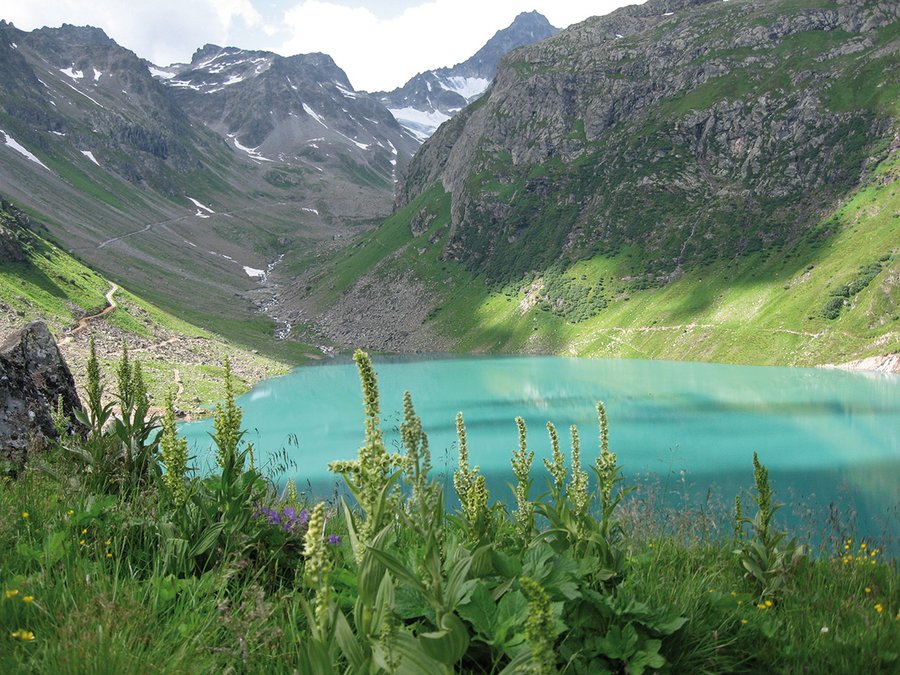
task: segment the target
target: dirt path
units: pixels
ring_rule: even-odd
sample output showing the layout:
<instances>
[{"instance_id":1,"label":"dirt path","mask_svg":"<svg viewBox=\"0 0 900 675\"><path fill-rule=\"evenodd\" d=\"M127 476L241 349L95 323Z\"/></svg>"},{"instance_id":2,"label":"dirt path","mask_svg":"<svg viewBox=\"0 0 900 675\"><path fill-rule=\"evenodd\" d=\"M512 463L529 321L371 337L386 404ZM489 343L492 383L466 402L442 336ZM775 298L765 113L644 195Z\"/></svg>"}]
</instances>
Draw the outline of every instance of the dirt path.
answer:
<instances>
[{"instance_id":1,"label":"dirt path","mask_svg":"<svg viewBox=\"0 0 900 675\"><path fill-rule=\"evenodd\" d=\"M119 290L119 286L113 282L110 288L105 295L107 305L101 312L83 317L78 321L76 325L63 340L59 341L58 345L63 345L67 344L73 340L75 335L83 331L91 321L105 316L116 310L119 307L114 298L115 293Z\"/></svg>"}]
</instances>

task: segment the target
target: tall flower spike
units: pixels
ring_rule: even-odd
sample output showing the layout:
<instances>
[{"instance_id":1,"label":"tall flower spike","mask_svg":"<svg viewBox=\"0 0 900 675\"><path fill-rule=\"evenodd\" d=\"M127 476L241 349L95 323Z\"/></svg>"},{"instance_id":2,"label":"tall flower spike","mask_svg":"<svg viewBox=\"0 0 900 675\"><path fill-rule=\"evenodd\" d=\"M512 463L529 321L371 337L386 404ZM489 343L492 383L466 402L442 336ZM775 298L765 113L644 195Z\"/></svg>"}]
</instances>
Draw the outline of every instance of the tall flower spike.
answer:
<instances>
[{"instance_id":1,"label":"tall flower spike","mask_svg":"<svg viewBox=\"0 0 900 675\"><path fill-rule=\"evenodd\" d=\"M580 515L584 515L587 510L589 502L588 489L588 476L586 472L582 470L580 454L580 447L578 431L576 425L570 426L571 443L572 475L571 480L567 489L567 493L569 497L573 508L576 514Z\"/></svg>"},{"instance_id":2,"label":"tall flower spike","mask_svg":"<svg viewBox=\"0 0 900 675\"><path fill-rule=\"evenodd\" d=\"M89 357L87 363L87 378L86 389L88 408L92 413L100 410L103 389L102 385L99 365L96 353L95 340L92 334L89 343Z\"/></svg>"},{"instance_id":3,"label":"tall flower spike","mask_svg":"<svg viewBox=\"0 0 900 675\"><path fill-rule=\"evenodd\" d=\"M308 527L304 540L305 574L306 583L315 593L315 599L314 604L316 621L319 626L323 625L327 612L329 597L328 575L330 570L330 561L325 543L324 533L325 525L325 502L318 502L314 508L309 520Z\"/></svg>"},{"instance_id":4,"label":"tall flower spike","mask_svg":"<svg viewBox=\"0 0 900 675\"><path fill-rule=\"evenodd\" d=\"M458 412L456 418L456 426L458 442L458 470L454 471L453 478L454 487L464 511L467 511L466 504L473 479L473 473L470 469L468 453L466 431L462 412Z\"/></svg>"},{"instance_id":5,"label":"tall flower spike","mask_svg":"<svg viewBox=\"0 0 900 675\"><path fill-rule=\"evenodd\" d=\"M181 506L186 502L187 494L184 478L186 472L188 452L186 439L177 437L173 398L170 391L165 397L165 411L162 422L162 430L160 442L163 463L166 469L163 480L176 506Z\"/></svg>"},{"instance_id":6,"label":"tall flower spike","mask_svg":"<svg viewBox=\"0 0 900 675\"><path fill-rule=\"evenodd\" d=\"M517 507L514 515L520 536L524 541L531 535L533 527L533 520L534 504L529 501L530 474L534 453L527 450L526 433L526 427L524 419L520 417L516 417L515 421L518 428L519 442L519 449L514 451L511 462L514 474L517 480L517 484L514 490Z\"/></svg>"},{"instance_id":7,"label":"tall flower spike","mask_svg":"<svg viewBox=\"0 0 900 675\"><path fill-rule=\"evenodd\" d=\"M557 496L561 494L566 477L566 473L565 458L559 447L559 440L556 428L551 422L547 422L547 427L551 442L552 456L552 460L543 459L544 465L553 478L554 492Z\"/></svg>"},{"instance_id":8,"label":"tall flower spike","mask_svg":"<svg viewBox=\"0 0 900 675\"><path fill-rule=\"evenodd\" d=\"M609 451L607 416L603 403L598 401L597 404L598 420L600 428L600 444L601 452L597 462L598 485L604 507L609 504L613 487L616 481L617 468L616 464L617 458L616 454Z\"/></svg>"},{"instance_id":9,"label":"tall flower spike","mask_svg":"<svg viewBox=\"0 0 900 675\"><path fill-rule=\"evenodd\" d=\"M532 662L528 672L537 675L550 675L555 673L556 658L553 648L553 642L552 638L554 622L549 595L536 581L528 577L521 577L520 581L523 590L528 600L528 616L525 626L525 636L531 648Z\"/></svg>"}]
</instances>

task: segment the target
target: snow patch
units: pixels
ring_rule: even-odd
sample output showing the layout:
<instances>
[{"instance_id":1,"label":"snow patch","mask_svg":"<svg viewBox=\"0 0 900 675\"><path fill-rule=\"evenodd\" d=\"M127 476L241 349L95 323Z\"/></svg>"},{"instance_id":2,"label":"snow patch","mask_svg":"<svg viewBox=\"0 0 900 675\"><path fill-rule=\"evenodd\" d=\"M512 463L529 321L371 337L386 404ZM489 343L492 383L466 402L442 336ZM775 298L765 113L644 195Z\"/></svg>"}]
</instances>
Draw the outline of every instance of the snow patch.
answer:
<instances>
[{"instance_id":1,"label":"snow patch","mask_svg":"<svg viewBox=\"0 0 900 675\"><path fill-rule=\"evenodd\" d=\"M66 82L63 83L69 87L76 92L80 94L92 102L99 107L106 109L106 107L101 104L93 98L85 93L81 91L72 85Z\"/></svg>"},{"instance_id":2,"label":"snow patch","mask_svg":"<svg viewBox=\"0 0 900 675\"><path fill-rule=\"evenodd\" d=\"M158 68L152 65L149 65L148 69L151 75L164 80L168 80L174 78L176 74Z\"/></svg>"},{"instance_id":3,"label":"snow patch","mask_svg":"<svg viewBox=\"0 0 900 675\"><path fill-rule=\"evenodd\" d=\"M491 81L485 78L455 76L447 79L447 82L439 82L444 89L455 92L464 97L467 101L481 94L487 89Z\"/></svg>"},{"instance_id":4,"label":"snow patch","mask_svg":"<svg viewBox=\"0 0 900 675\"><path fill-rule=\"evenodd\" d=\"M249 148L243 145L236 139L234 135L229 134L229 136L233 141L236 148L246 153L253 159L257 161L261 161L272 162L272 160L263 156L257 152L257 148Z\"/></svg>"},{"instance_id":5,"label":"snow patch","mask_svg":"<svg viewBox=\"0 0 900 675\"><path fill-rule=\"evenodd\" d=\"M81 71L75 70L71 67L63 69L60 69L60 72L69 77L76 80L84 78L84 73Z\"/></svg>"},{"instance_id":6,"label":"snow patch","mask_svg":"<svg viewBox=\"0 0 900 675\"><path fill-rule=\"evenodd\" d=\"M187 197L189 201L190 201L197 207L211 214L215 214L214 210L195 199L190 197Z\"/></svg>"},{"instance_id":7,"label":"snow patch","mask_svg":"<svg viewBox=\"0 0 900 675\"><path fill-rule=\"evenodd\" d=\"M94 81L96 82L99 80L103 73L95 68L92 68L94 77Z\"/></svg>"},{"instance_id":8,"label":"snow patch","mask_svg":"<svg viewBox=\"0 0 900 675\"><path fill-rule=\"evenodd\" d=\"M5 137L5 145L11 148L31 161L36 163L45 169L52 172L45 164L32 153L10 136L4 131L0 129L0 133Z\"/></svg>"},{"instance_id":9,"label":"snow patch","mask_svg":"<svg viewBox=\"0 0 900 675\"><path fill-rule=\"evenodd\" d=\"M319 115L310 107L304 102L302 106L305 112L314 119L320 124L327 129L329 128L322 117Z\"/></svg>"},{"instance_id":10,"label":"snow patch","mask_svg":"<svg viewBox=\"0 0 900 675\"><path fill-rule=\"evenodd\" d=\"M94 156L91 151L86 150L82 150L81 153L91 161L98 166L100 166L99 162L97 160Z\"/></svg>"},{"instance_id":11,"label":"snow patch","mask_svg":"<svg viewBox=\"0 0 900 675\"><path fill-rule=\"evenodd\" d=\"M198 209L194 215L199 218L203 219L207 219L210 217L209 216L199 209Z\"/></svg>"},{"instance_id":12,"label":"snow patch","mask_svg":"<svg viewBox=\"0 0 900 675\"><path fill-rule=\"evenodd\" d=\"M343 96L350 99L355 99L359 97L357 93L347 89L340 84L336 83L336 86Z\"/></svg>"},{"instance_id":13,"label":"snow patch","mask_svg":"<svg viewBox=\"0 0 900 675\"><path fill-rule=\"evenodd\" d=\"M306 211L314 214L318 216L319 215L319 211L313 208L304 207L300 207L302 211Z\"/></svg>"},{"instance_id":14,"label":"snow patch","mask_svg":"<svg viewBox=\"0 0 900 675\"><path fill-rule=\"evenodd\" d=\"M254 268L247 266L243 266L243 270L249 277L254 278L261 279L265 279L266 275L266 271L264 270Z\"/></svg>"},{"instance_id":15,"label":"snow patch","mask_svg":"<svg viewBox=\"0 0 900 675\"><path fill-rule=\"evenodd\" d=\"M389 111L400 124L414 135L418 140L423 141L427 139L442 123L450 119L449 116L440 111L424 111L409 107L398 109L388 109Z\"/></svg>"},{"instance_id":16,"label":"snow patch","mask_svg":"<svg viewBox=\"0 0 900 675\"><path fill-rule=\"evenodd\" d=\"M65 137L66 135L66 133L60 132L54 130L50 130L50 133L61 137Z\"/></svg>"}]
</instances>

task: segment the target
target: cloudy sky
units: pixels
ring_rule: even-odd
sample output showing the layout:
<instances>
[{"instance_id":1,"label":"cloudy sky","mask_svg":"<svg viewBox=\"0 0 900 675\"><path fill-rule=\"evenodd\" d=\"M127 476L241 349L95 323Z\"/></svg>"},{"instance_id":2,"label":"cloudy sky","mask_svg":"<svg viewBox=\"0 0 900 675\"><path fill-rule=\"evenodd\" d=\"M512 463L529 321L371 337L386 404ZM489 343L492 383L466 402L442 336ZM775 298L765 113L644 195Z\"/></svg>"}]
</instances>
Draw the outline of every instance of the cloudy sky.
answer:
<instances>
[{"instance_id":1,"label":"cloudy sky","mask_svg":"<svg viewBox=\"0 0 900 675\"><path fill-rule=\"evenodd\" d=\"M519 12L536 10L544 14L556 27L565 27L593 15L604 14L626 4L636 4L643 0L129 0L3 0L0 17L25 30L65 23L98 26L119 43L158 65L189 61L192 53L206 43L274 51L284 55L322 51L331 55L349 77L355 89L388 90L402 84L414 74L435 67L454 65L472 55L499 29L509 25Z\"/></svg>"}]
</instances>

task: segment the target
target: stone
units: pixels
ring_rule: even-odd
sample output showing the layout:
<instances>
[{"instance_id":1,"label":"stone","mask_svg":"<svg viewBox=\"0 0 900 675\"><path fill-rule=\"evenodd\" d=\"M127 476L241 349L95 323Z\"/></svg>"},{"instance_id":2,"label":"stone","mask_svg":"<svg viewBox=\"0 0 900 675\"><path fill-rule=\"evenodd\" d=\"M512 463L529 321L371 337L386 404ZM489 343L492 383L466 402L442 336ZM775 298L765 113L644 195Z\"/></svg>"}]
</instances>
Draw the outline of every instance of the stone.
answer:
<instances>
[{"instance_id":1,"label":"stone","mask_svg":"<svg viewBox=\"0 0 900 675\"><path fill-rule=\"evenodd\" d=\"M62 397L64 411L74 423L74 412L82 409L72 375L45 323L36 321L14 332L0 345L0 462L4 461L21 468L32 453L40 452L57 436L52 420L58 397Z\"/></svg>"}]
</instances>

